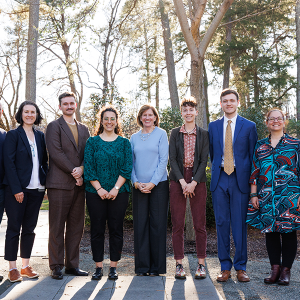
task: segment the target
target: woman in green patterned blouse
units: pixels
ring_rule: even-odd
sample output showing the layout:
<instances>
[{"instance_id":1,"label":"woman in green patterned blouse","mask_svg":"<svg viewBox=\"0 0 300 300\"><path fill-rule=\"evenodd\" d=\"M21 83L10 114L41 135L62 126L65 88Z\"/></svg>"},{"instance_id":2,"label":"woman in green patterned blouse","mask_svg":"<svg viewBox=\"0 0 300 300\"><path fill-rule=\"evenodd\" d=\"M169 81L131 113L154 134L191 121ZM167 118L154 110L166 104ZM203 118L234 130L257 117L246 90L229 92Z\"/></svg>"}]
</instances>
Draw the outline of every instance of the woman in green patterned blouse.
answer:
<instances>
[{"instance_id":1,"label":"woman in green patterned blouse","mask_svg":"<svg viewBox=\"0 0 300 300\"><path fill-rule=\"evenodd\" d=\"M84 178L86 185L86 200L91 222L91 246L94 260L96 264L96 270L91 279L99 280L103 275L104 237L106 221L109 229L110 261L110 271L108 277L110 279L117 279L118 275L116 271L117 263L121 257L123 242L123 224L125 213L128 203L130 188L130 182L132 167L132 157L130 141L122 136L118 111L112 106L108 106L102 108L98 115L99 124L95 131L95 135L89 138L86 144L84 160Z\"/></svg>"}]
</instances>

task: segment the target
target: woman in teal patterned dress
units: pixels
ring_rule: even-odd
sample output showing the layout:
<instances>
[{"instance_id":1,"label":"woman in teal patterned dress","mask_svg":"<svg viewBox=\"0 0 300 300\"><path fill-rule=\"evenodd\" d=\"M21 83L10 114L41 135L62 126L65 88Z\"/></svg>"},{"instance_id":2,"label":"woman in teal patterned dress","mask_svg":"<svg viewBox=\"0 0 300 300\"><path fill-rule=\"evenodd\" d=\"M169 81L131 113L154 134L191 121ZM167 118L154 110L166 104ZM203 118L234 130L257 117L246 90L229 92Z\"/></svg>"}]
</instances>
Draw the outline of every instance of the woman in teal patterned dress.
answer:
<instances>
[{"instance_id":1,"label":"woman in teal patterned dress","mask_svg":"<svg viewBox=\"0 0 300 300\"><path fill-rule=\"evenodd\" d=\"M91 279L100 280L103 275L104 236L107 221L109 232L110 258L110 269L108 279L117 279L118 275L116 271L117 264L120 259L123 245L123 223L128 201L130 189L130 181L132 169L132 159L131 146L129 140L123 137L119 119L118 111L112 106L102 108L98 115L99 124L95 131L95 136L89 138L86 144L84 159L84 178L86 185L86 200L91 222L91 246L94 260L96 264L96 270Z\"/></svg>"},{"instance_id":2,"label":"woman in teal patterned dress","mask_svg":"<svg viewBox=\"0 0 300 300\"><path fill-rule=\"evenodd\" d=\"M271 275L263 280L267 284L277 283L281 285L288 285L290 280L290 271L296 255L297 249L297 230L300 230L300 186L299 182L300 174L300 141L284 133L284 127L285 123L282 111L278 109L273 109L268 112L266 124L270 132L270 136L257 142L253 158L252 173L250 178L251 190L249 208L248 210L247 223L254 227L259 228L266 237L266 245L271 267Z\"/></svg>"}]
</instances>

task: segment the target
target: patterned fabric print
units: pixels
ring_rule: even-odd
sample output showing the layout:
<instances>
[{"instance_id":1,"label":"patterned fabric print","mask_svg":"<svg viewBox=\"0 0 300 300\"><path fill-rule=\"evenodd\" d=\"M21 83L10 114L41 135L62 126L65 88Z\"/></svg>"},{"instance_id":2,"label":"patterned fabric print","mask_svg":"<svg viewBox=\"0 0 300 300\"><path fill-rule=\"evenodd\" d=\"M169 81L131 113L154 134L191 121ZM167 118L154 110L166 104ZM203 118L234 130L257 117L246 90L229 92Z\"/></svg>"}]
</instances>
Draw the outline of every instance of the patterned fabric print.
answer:
<instances>
[{"instance_id":1,"label":"patterned fabric print","mask_svg":"<svg viewBox=\"0 0 300 300\"><path fill-rule=\"evenodd\" d=\"M130 192L130 181L132 169L132 155L131 146L129 140L120 136L119 135L115 141L109 142L103 141L99 136L89 137L86 144L84 156L84 180L86 184L85 190L94 193L98 193L91 184L90 181L98 180L103 188L109 192L115 185L120 175L126 179L124 185L120 188L119 193L126 192L124 191Z\"/></svg>"},{"instance_id":2,"label":"patterned fabric print","mask_svg":"<svg viewBox=\"0 0 300 300\"><path fill-rule=\"evenodd\" d=\"M258 197L260 206L258 210L254 209L250 201L248 209L247 220L246 222L252 226L260 229L262 233L273 232L279 232L284 233L296 230L300 230L300 212L297 208L297 202L300 194L299 175L300 175L299 160L300 141L285 134L274 149L271 145L269 138L264 139L257 142L253 158L252 170L250 179L250 183L257 185Z\"/></svg>"},{"instance_id":3,"label":"patterned fabric print","mask_svg":"<svg viewBox=\"0 0 300 300\"><path fill-rule=\"evenodd\" d=\"M184 167L193 167L195 150L196 136L196 126L191 132L187 132L185 129L184 125L181 126L180 132L184 133Z\"/></svg>"},{"instance_id":4,"label":"patterned fabric print","mask_svg":"<svg viewBox=\"0 0 300 300\"><path fill-rule=\"evenodd\" d=\"M234 171L234 167L233 150L232 139L231 120L228 120L228 123L226 128L225 141L224 163L224 171L229 175L233 173Z\"/></svg>"}]
</instances>

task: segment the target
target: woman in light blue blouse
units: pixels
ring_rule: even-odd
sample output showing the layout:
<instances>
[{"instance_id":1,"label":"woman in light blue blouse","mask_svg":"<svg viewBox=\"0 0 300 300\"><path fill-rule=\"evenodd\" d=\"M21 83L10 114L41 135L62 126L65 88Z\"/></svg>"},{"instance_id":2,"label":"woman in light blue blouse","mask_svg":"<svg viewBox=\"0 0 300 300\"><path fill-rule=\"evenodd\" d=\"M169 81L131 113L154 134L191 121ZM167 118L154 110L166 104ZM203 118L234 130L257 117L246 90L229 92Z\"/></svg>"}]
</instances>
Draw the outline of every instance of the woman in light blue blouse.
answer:
<instances>
[{"instance_id":1,"label":"woman in light blue blouse","mask_svg":"<svg viewBox=\"0 0 300 300\"><path fill-rule=\"evenodd\" d=\"M86 183L86 200L91 222L91 243L93 258L96 264L96 270L91 279L97 280L101 279L103 275L104 235L107 221L109 231L110 259L111 261L110 266L109 279L117 279L118 275L116 271L117 263L120 259L123 245L123 223L128 201L130 189L130 180L132 169L132 156L130 143L128 139L122 137L122 132L119 121L119 115L116 109L112 106L102 108L98 115L99 124L95 131L95 136L89 138L86 144L84 159L84 179Z\"/></svg>"},{"instance_id":2,"label":"woman in light blue blouse","mask_svg":"<svg viewBox=\"0 0 300 300\"><path fill-rule=\"evenodd\" d=\"M167 174L168 150L168 141L166 132L158 127L159 123L159 117L156 109L152 106L147 104L142 106L139 111L137 118L137 124L143 128L140 131L132 135L130 142L132 147L133 159L132 181L134 186L133 191L134 244L135 258L135 273L140 276L155 276L166 273L166 242L167 220L169 196L169 188Z\"/></svg>"}]
</instances>

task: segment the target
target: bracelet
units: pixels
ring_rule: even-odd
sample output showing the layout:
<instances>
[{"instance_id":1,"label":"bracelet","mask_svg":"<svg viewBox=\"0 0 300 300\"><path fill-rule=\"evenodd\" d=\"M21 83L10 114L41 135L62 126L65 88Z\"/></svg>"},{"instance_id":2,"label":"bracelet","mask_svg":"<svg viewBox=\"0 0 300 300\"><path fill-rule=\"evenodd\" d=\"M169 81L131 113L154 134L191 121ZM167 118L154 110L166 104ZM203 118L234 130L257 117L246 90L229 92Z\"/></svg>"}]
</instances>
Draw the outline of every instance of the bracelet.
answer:
<instances>
[{"instance_id":1,"label":"bracelet","mask_svg":"<svg viewBox=\"0 0 300 300\"><path fill-rule=\"evenodd\" d=\"M258 196L257 192L255 193L250 193L250 198L257 197Z\"/></svg>"},{"instance_id":2,"label":"bracelet","mask_svg":"<svg viewBox=\"0 0 300 300\"><path fill-rule=\"evenodd\" d=\"M97 191L103 188L101 187L96 190Z\"/></svg>"}]
</instances>

